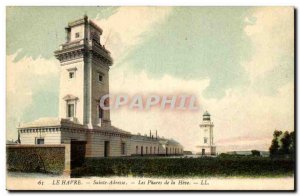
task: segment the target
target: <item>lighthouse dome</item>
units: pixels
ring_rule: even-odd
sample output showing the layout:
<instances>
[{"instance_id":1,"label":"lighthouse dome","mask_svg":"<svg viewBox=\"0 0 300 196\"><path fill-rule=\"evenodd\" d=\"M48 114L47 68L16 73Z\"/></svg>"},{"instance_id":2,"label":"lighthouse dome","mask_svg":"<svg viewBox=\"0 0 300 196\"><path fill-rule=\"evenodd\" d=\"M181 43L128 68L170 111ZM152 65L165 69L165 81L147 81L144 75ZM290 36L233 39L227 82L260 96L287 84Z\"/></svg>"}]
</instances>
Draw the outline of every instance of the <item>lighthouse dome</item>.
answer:
<instances>
[{"instance_id":1,"label":"lighthouse dome","mask_svg":"<svg viewBox=\"0 0 300 196\"><path fill-rule=\"evenodd\" d=\"M210 119L210 114L206 111L203 115L203 120L209 121Z\"/></svg>"}]
</instances>

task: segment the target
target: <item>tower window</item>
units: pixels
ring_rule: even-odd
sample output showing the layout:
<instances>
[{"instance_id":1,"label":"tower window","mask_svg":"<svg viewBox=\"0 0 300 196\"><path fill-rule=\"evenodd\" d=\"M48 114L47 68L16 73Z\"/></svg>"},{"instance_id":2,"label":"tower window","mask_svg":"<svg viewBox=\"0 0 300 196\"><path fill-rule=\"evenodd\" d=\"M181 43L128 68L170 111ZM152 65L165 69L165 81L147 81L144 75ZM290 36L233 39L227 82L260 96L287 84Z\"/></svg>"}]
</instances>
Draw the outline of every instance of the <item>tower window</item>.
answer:
<instances>
[{"instance_id":1,"label":"tower window","mask_svg":"<svg viewBox=\"0 0 300 196\"><path fill-rule=\"evenodd\" d=\"M204 143L207 143L207 138L204 138Z\"/></svg>"},{"instance_id":2,"label":"tower window","mask_svg":"<svg viewBox=\"0 0 300 196\"><path fill-rule=\"evenodd\" d=\"M103 75L99 73L98 76L98 80L99 82L103 82Z\"/></svg>"},{"instance_id":3,"label":"tower window","mask_svg":"<svg viewBox=\"0 0 300 196\"><path fill-rule=\"evenodd\" d=\"M68 109L67 114L69 118L72 117L74 117L74 104L68 104L68 108L66 109Z\"/></svg>"},{"instance_id":4,"label":"tower window","mask_svg":"<svg viewBox=\"0 0 300 196\"><path fill-rule=\"evenodd\" d=\"M69 78L71 79L75 77L75 72L69 72Z\"/></svg>"},{"instance_id":5,"label":"tower window","mask_svg":"<svg viewBox=\"0 0 300 196\"><path fill-rule=\"evenodd\" d=\"M79 38L80 34L78 31L76 34L75 32L75 38Z\"/></svg>"}]
</instances>

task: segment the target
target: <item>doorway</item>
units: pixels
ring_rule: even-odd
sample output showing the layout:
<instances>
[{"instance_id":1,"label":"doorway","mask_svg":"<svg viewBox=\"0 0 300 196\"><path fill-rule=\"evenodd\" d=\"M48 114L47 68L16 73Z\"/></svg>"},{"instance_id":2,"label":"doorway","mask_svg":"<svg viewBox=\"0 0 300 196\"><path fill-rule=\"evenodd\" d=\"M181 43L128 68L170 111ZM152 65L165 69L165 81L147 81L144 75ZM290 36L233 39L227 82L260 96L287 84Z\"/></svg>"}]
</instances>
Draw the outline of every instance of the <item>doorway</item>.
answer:
<instances>
[{"instance_id":1,"label":"doorway","mask_svg":"<svg viewBox=\"0 0 300 196\"><path fill-rule=\"evenodd\" d=\"M205 149L202 149L202 155L205 155Z\"/></svg>"},{"instance_id":2,"label":"doorway","mask_svg":"<svg viewBox=\"0 0 300 196\"><path fill-rule=\"evenodd\" d=\"M74 167L79 167L83 165L85 159L86 145L86 141L76 141L72 140L71 143L71 152L70 150L71 158L71 169L76 168Z\"/></svg>"},{"instance_id":3,"label":"doorway","mask_svg":"<svg viewBox=\"0 0 300 196\"><path fill-rule=\"evenodd\" d=\"M143 146L141 146L141 156L143 156Z\"/></svg>"},{"instance_id":4,"label":"doorway","mask_svg":"<svg viewBox=\"0 0 300 196\"><path fill-rule=\"evenodd\" d=\"M104 157L108 157L109 156L110 146L110 142L109 141L105 141L104 144Z\"/></svg>"}]
</instances>

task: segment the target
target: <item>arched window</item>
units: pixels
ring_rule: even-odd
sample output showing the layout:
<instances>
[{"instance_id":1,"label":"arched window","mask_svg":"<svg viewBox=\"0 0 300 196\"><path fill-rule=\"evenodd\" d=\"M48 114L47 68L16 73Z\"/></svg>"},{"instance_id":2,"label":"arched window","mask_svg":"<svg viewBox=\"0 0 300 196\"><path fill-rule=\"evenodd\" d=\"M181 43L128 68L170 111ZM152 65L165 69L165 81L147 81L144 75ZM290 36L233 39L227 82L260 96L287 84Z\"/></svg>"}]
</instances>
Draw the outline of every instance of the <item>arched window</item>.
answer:
<instances>
[{"instance_id":1,"label":"arched window","mask_svg":"<svg viewBox=\"0 0 300 196\"><path fill-rule=\"evenodd\" d=\"M136 146L136 154L138 154L138 146Z\"/></svg>"}]
</instances>

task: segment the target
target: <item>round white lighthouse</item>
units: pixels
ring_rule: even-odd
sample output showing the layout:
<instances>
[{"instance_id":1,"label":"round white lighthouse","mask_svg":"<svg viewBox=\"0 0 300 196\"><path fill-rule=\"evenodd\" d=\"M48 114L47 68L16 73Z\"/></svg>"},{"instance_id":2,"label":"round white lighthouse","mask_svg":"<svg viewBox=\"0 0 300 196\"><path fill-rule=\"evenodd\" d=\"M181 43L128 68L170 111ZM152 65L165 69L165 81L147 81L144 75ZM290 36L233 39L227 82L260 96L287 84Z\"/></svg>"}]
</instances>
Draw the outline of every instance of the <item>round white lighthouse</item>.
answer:
<instances>
[{"instance_id":1,"label":"round white lighthouse","mask_svg":"<svg viewBox=\"0 0 300 196\"><path fill-rule=\"evenodd\" d=\"M208 155L206 156L212 155L216 155L216 147L214 143L213 130L214 125L212 121L211 120L211 115L206 111L203 115L203 119L201 124L199 125L200 127L200 133L199 144L197 147L201 150L196 154L204 155Z\"/></svg>"}]
</instances>

